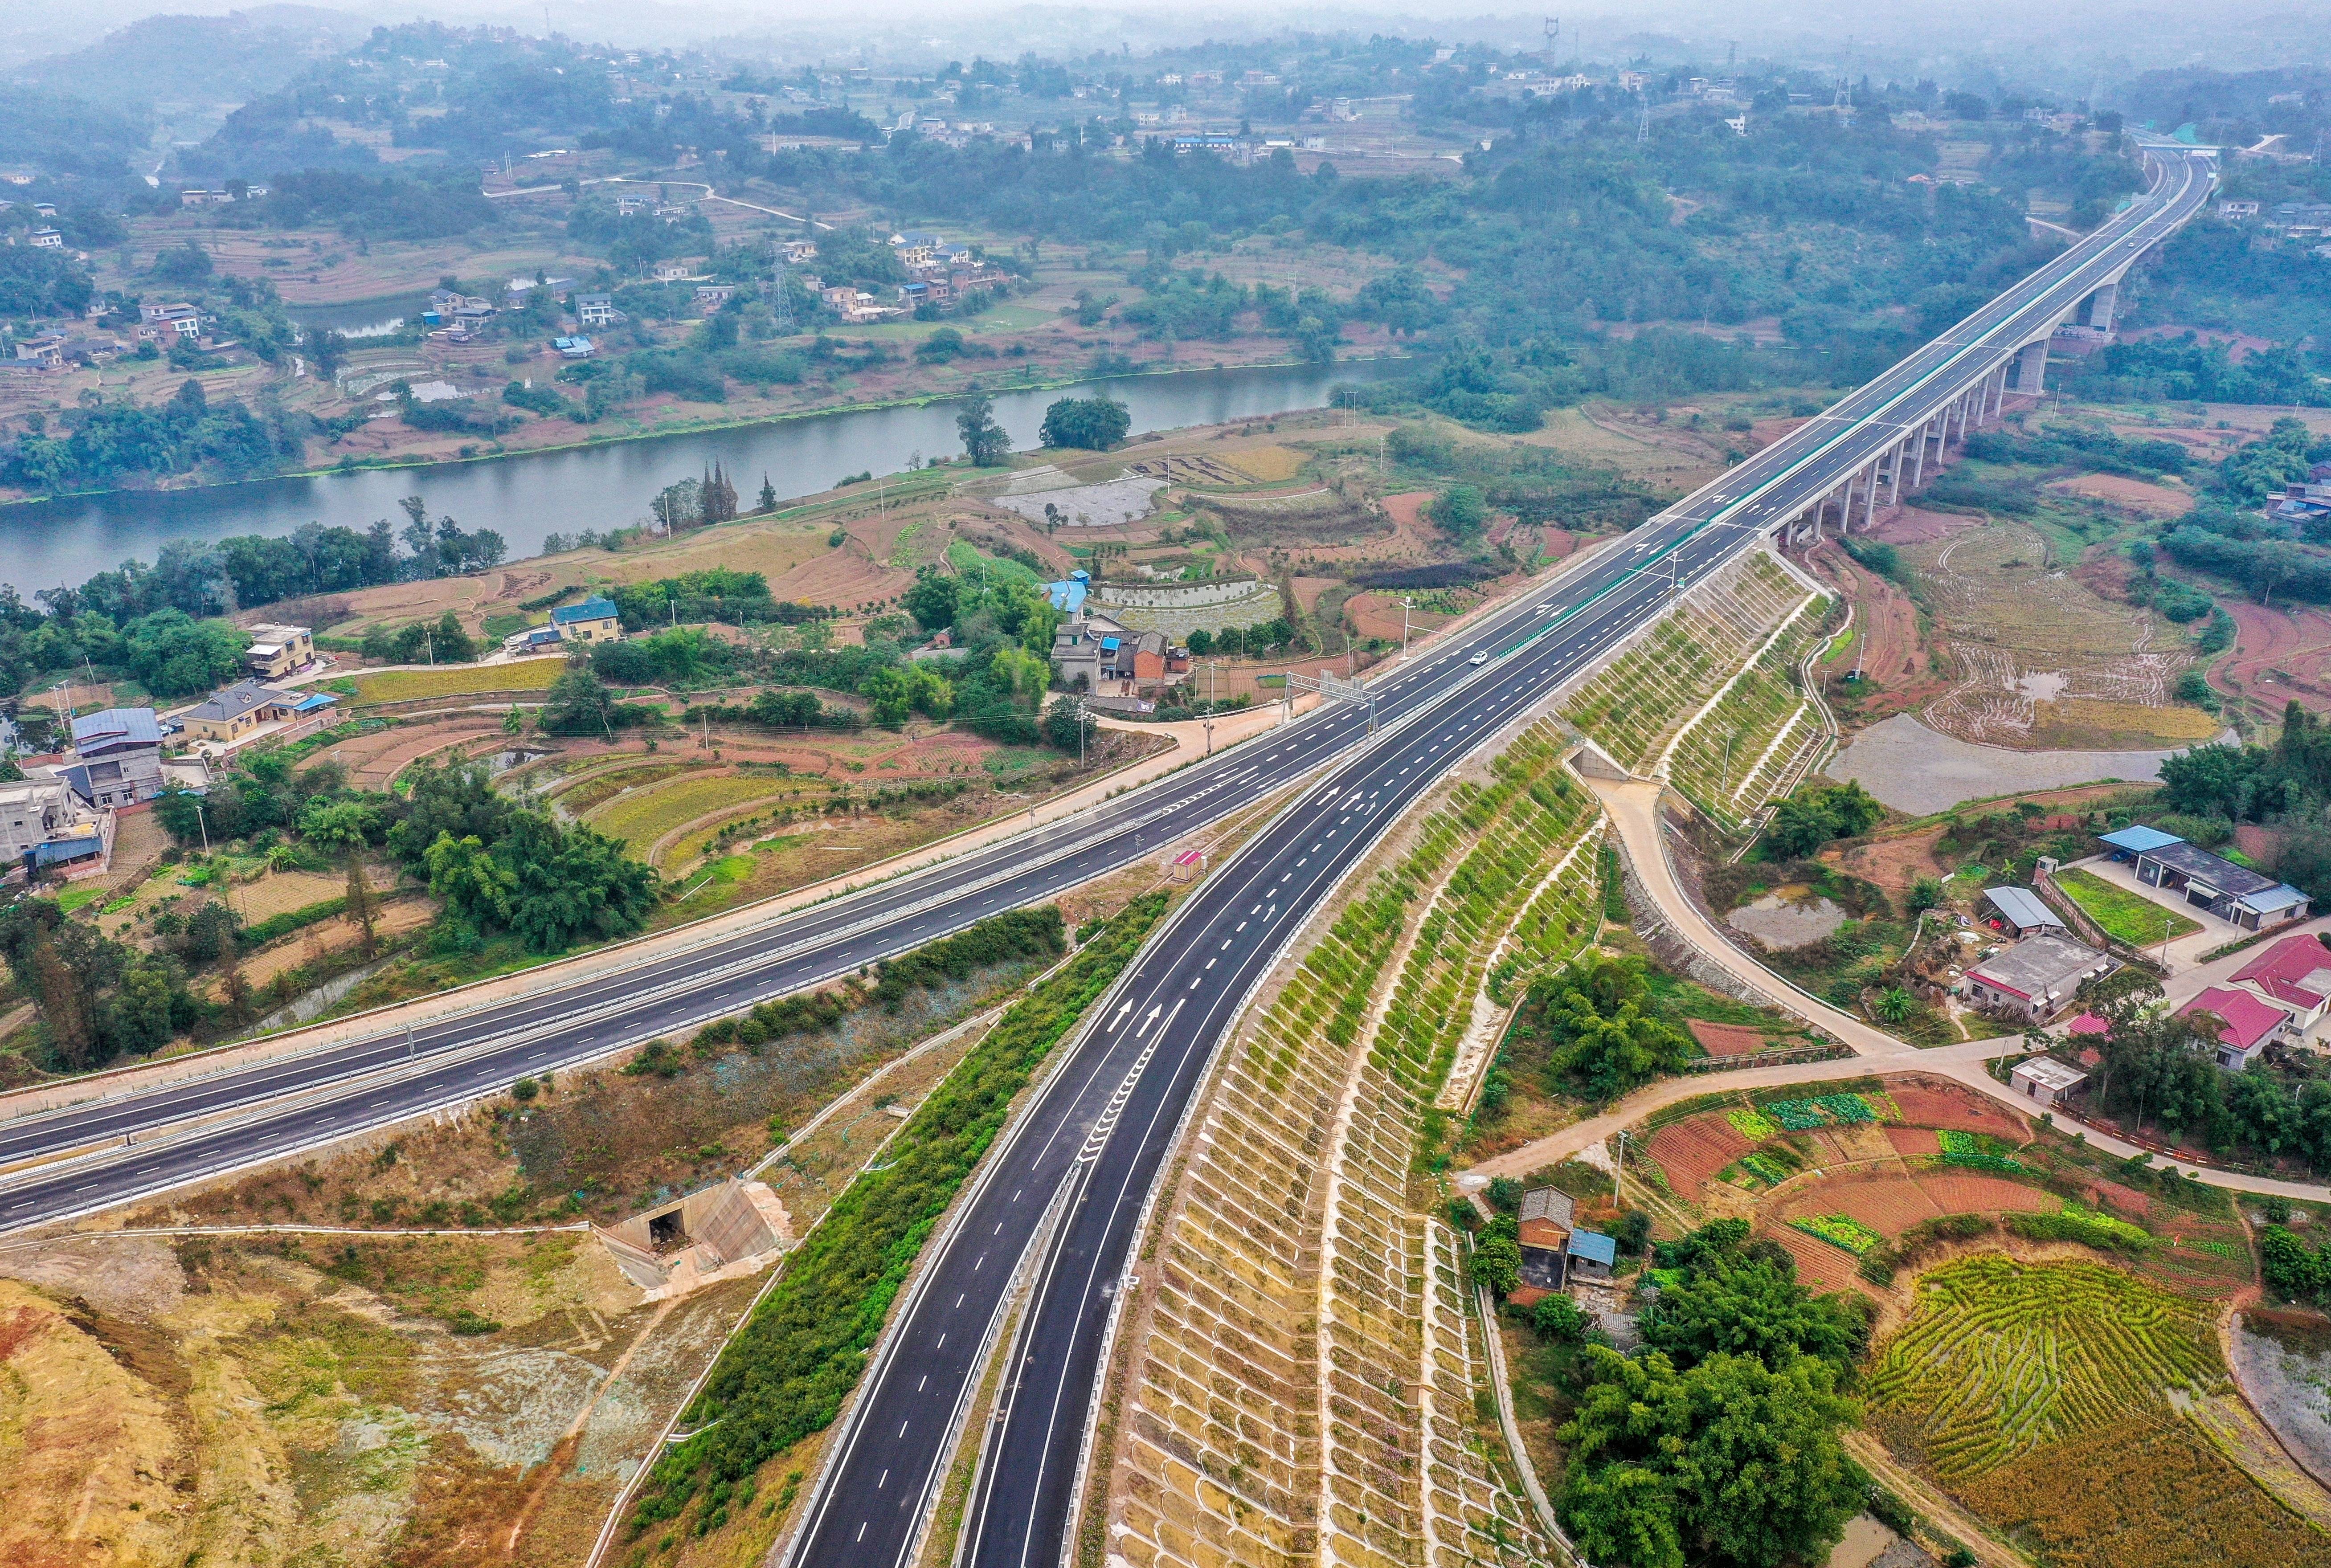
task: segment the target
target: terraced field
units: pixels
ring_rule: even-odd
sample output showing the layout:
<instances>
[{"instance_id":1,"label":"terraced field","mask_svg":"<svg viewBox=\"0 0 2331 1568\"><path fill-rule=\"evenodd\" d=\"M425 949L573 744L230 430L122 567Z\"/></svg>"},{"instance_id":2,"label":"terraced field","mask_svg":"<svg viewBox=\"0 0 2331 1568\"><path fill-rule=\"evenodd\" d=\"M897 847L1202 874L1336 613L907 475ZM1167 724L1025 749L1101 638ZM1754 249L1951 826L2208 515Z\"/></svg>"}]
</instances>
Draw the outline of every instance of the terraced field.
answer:
<instances>
[{"instance_id":1,"label":"terraced field","mask_svg":"<svg viewBox=\"0 0 2331 1568\"><path fill-rule=\"evenodd\" d=\"M1794 680L1794 668L1819 632L1831 603L1769 556L1756 552L1694 590L1623 654L1564 701L1561 714L1630 770L1665 776L1727 830L1736 829L1823 739L1822 726Z\"/></svg>"},{"instance_id":2,"label":"terraced field","mask_svg":"<svg viewBox=\"0 0 2331 1568\"><path fill-rule=\"evenodd\" d=\"M488 665L466 665L419 670L390 670L353 678L354 695L360 703L379 703L501 691L528 692L547 690L566 669L565 658L542 658Z\"/></svg>"},{"instance_id":3,"label":"terraced field","mask_svg":"<svg viewBox=\"0 0 2331 1568\"><path fill-rule=\"evenodd\" d=\"M740 807L786 793L794 785L783 774L755 773L684 776L621 794L584 819L593 829L625 843L636 856L642 855L663 834L712 813Z\"/></svg>"},{"instance_id":4,"label":"terraced field","mask_svg":"<svg viewBox=\"0 0 2331 1568\"><path fill-rule=\"evenodd\" d=\"M1944 1266L1919 1281L1917 1309L1878 1354L1864 1386L1873 1421L1897 1453L1935 1477L1961 1501L2050 1568L2321 1568L2331 1562L2331 1537L2305 1516L2319 1513L2279 1474L2262 1479L2236 1461L2245 1424L2216 1346L2213 1304L2174 1294L2117 1269L2082 1262L2024 1263L1981 1253Z\"/></svg>"}]
</instances>

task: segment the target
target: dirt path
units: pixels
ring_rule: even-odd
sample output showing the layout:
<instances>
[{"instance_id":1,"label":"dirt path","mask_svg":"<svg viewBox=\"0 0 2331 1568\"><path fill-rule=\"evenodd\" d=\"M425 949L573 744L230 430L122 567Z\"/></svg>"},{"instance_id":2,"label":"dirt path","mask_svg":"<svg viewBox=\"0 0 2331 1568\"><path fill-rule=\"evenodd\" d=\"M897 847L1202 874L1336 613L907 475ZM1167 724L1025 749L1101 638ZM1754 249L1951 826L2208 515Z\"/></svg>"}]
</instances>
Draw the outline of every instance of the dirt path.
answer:
<instances>
[{"instance_id":1,"label":"dirt path","mask_svg":"<svg viewBox=\"0 0 2331 1568\"><path fill-rule=\"evenodd\" d=\"M504 1555L515 1557L520 1537L554 1485L566 1473L589 1421L606 1393L627 1370L636 1353L653 1336L678 1302L676 1297L661 1302L638 1334L612 1364L544 1461L537 1467L538 1476L515 1516L504 1545Z\"/></svg>"},{"instance_id":2,"label":"dirt path","mask_svg":"<svg viewBox=\"0 0 2331 1568\"><path fill-rule=\"evenodd\" d=\"M1549 1166L1595 1145L1662 1106L1708 1093L1855 1076L1918 1072L1951 1079L2028 1116L2028 1102L1991 1077L1984 1064L1991 1059L2022 1052L2020 1035L1922 1050L1893 1038L1793 988L1723 937L1677 883L1662 837L1658 784L1589 779L1646 890L1677 933L1701 955L1850 1046L1860 1059L1783 1065L1702 1077L1661 1080L1627 1097L1611 1110L1483 1161L1468 1174L1520 1176ZM2313 1202L2331 1202L2331 1186L2229 1173L2180 1158L2174 1164L2205 1184ZM2121 1159L2141 1152L2138 1146L2060 1110L2058 1126L2079 1131L2090 1145Z\"/></svg>"}]
</instances>

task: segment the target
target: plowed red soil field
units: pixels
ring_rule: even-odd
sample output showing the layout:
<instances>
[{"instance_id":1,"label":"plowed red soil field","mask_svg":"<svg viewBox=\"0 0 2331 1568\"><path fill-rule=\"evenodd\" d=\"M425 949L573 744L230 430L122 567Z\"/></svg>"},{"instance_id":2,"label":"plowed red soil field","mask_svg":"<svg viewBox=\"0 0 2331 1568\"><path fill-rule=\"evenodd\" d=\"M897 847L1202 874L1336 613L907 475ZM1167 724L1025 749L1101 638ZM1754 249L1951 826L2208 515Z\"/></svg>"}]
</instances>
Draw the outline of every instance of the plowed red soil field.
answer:
<instances>
[{"instance_id":1,"label":"plowed red soil field","mask_svg":"<svg viewBox=\"0 0 2331 1568\"><path fill-rule=\"evenodd\" d=\"M1906 1126L1975 1131L2020 1141L2027 1135L2024 1124L2013 1114L1968 1090L1954 1086L1928 1082L1894 1088L1893 1095Z\"/></svg>"},{"instance_id":2,"label":"plowed red soil field","mask_svg":"<svg viewBox=\"0 0 2331 1568\"><path fill-rule=\"evenodd\" d=\"M1886 1136L1898 1153L1906 1157L1936 1155L1940 1150L1936 1131L1926 1127L1889 1126L1886 1131Z\"/></svg>"},{"instance_id":3,"label":"plowed red soil field","mask_svg":"<svg viewBox=\"0 0 2331 1568\"><path fill-rule=\"evenodd\" d=\"M1906 1175L1879 1174L1826 1181L1790 1195L1774 1209L1774 1217L1782 1221L1805 1215L1844 1214L1890 1238L1918 1222L1944 1212L1923 1187L1919 1178Z\"/></svg>"},{"instance_id":4,"label":"plowed red soil field","mask_svg":"<svg viewBox=\"0 0 2331 1568\"><path fill-rule=\"evenodd\" d=\"M1728 1024L1691 1019L1687 1024L1693 1037L1710 1057L1727 1057L1754 1053L1765 1048L1765 1031L1750 1026Z\"/></svg>"},{"instance_id":5,"label":"plowed red soil field","mask_svg":"<svg viewBox=\"0 0 2331 1568\"><path fill-rule=\"evenodd\" d=\"M1845 1250L1783 1224L1767 1231L1796 1260L1800 1281L1815 1294L1860 1288L1856 1257Z\"/></svg>"},{"instance_id":6,"label":"plowed red soil field","mask_svg":"<svg viewBox=\"0 0 2331 1568\"><path fill-rule=\"evenodd\" d=\"M2331 613L2311 607L2290 611L2231 599L2220 601L2237 622L2235 648L2214 666L2211 679L2221 689L2248 697L2265 708L2277 710L2294 698L2311 712L2331 711Z\"/></svg>"},{"instance_id":7,"label":"plowed red soil field","mask_svg":"<svg viewBox=\"0 0 2331 1568\"><path fill-rule=\"evenodd\" d=\"M1721 1113L1705 1113L1662 1128L1651 1138L1650 1152L1667 1176L1670 1190L1688 1201L1697 1197L1700 1186L1755 1145L1728 1125Z\"/></svg>"},{"instance_id":8,"label":"plowed red soil field","mask_svg":"<svg viewBox=\"0 0 2331 1568\"><path fill-rule=\"evenodd\" d=\"M1945 1168L1924 1174L1917 1179L1941 1213L2029 1212L2048 1212L2061 1207L2059 1200L2045 1191L2001 1177Z\"/></svg>"}]
</instances>

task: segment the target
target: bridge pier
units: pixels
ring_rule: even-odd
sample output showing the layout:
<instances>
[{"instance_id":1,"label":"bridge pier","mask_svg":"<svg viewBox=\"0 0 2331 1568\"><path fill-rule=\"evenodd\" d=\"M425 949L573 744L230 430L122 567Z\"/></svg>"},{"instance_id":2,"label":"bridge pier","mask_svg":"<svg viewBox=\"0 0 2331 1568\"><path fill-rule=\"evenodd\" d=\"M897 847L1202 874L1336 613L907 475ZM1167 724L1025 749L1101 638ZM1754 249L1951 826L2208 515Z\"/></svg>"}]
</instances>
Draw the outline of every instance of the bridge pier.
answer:
<instances>
[{"instance_id":1,"label":"bridge pier","mask_svg":"<svg viewBox=\"0 0 2331 1568\"><path fill-rule=\"evenodd\" d=\"M2049 342L2044 338L2026 346L2020 351L2017 361L2017 383L2015 390L2020 394L2037 395L2044 391L2044 378L2048 357Z\"/></svg>"},{"instance_id":2,"label":"bridge pier","mask_svg":"<svg viewBox=\"0 0 2331 1568\"><path fill-rule=\"evenodd\" d=\"M2107 283L2095 291L2090 299L2088 323L2090 327L2108 332L2112 330L2117 305L2117 283Z\"/></svg>"}]
</instances>

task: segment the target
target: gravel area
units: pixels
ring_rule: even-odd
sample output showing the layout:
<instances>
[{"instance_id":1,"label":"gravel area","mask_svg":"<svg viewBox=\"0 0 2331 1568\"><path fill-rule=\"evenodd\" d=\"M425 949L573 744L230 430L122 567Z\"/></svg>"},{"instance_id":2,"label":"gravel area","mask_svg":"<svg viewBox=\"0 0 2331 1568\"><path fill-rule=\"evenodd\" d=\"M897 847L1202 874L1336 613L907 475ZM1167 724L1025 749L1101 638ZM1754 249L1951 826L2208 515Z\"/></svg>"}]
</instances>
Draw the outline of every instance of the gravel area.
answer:
<instances>
[{"instance_id":1,"label":"gravel area","mask_svg":"<svg viewBox=\"0 0 2331 1568\"><path fill-rule=\"evenodd\" d=\"M2149 783L2159 779L2162 762L2185 748L2154 751L2019 751L1969 743L1937 733L1909 714L1894 716L1857 734L1825 771L1836 778L1855 780L1890 808L1921 815L1946 809L1965 801L2110 780Z\"/></svg>"}]
</instances>

